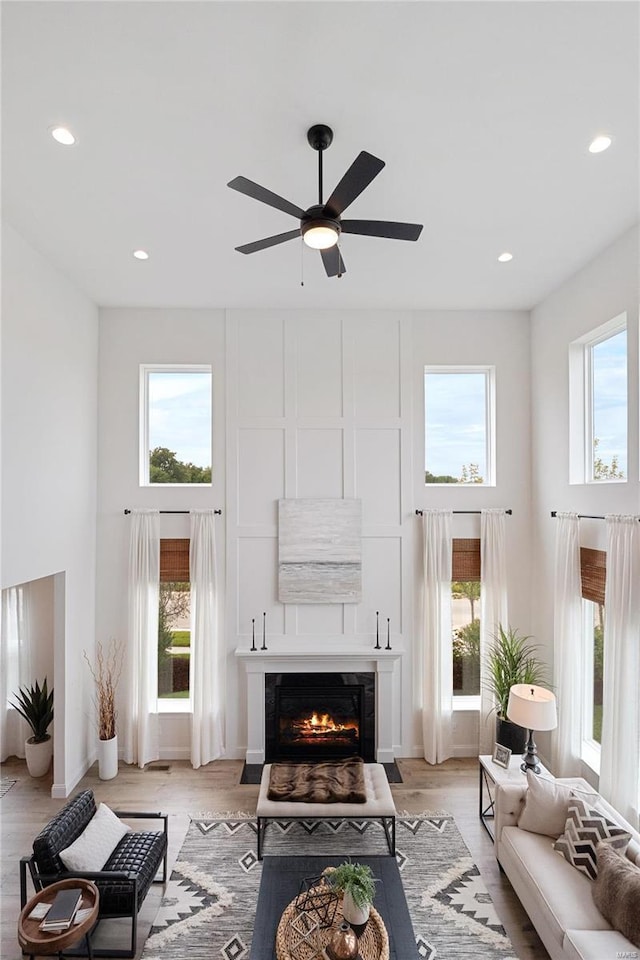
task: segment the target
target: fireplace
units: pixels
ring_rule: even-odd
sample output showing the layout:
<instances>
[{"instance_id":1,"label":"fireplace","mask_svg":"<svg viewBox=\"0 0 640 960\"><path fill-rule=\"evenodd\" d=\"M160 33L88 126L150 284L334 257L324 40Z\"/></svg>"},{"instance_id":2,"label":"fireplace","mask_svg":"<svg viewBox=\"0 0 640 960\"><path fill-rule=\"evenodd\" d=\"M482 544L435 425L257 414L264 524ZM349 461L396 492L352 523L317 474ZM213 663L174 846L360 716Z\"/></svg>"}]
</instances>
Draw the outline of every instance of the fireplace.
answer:
<instances>
[{"instance_id":1,"label":"fireplace","mask_svg":"<svg viewBox=\"0 0 640 960\"><path fill-rule=\"evenodd\" d=\"M265 678L265 760L321 760L360 756L367 762L375 761L375 673L266 673Z\"/></svg>"}]
</instances>

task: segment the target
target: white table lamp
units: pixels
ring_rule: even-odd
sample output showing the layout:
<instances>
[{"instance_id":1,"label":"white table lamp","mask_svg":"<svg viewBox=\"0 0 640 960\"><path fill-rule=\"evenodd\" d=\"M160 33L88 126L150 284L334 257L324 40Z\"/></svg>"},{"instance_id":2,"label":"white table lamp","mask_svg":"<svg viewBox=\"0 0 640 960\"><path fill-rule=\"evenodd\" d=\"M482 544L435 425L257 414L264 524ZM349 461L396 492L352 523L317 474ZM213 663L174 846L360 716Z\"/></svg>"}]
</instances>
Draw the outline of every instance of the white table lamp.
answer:
<instances>
[{"instance_id":1,"label":"white table lamp","mask_svg":"<svg viewBox=\"0 0 640 960\"><path fill-rule=\"evenodd\" d=\"M552 692L542 687L530 684L517 684L510 687L507 711L508 719L529 731L526 751L521 768L523 772L530 770L536 773L540 773L540 768L533 736L534 731L545 731L555 729L557 725L556 698Z\"/></svg>"}]
</instances>

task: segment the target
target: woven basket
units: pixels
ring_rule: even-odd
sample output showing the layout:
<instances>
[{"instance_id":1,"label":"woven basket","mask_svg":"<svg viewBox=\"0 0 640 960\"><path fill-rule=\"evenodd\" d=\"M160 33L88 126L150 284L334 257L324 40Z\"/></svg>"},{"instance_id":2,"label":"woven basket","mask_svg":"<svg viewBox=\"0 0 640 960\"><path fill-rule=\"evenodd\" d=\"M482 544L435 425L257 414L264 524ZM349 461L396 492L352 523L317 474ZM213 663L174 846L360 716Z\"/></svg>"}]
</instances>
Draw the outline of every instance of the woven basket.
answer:
<instances>
[{"instance_id":1,"label":"woven basket","mask_svg":"<svg viewBox=\"0 0 640 960\"><path fill-rule=\"evenodd\" d=\"M277 929L275 946L277 960L321 960L321 951L330 941L336 928L343 922L342 905L340 900L332 928L319 929L318 934L318 949L309 944L301 944L295 956L290 953L290 926L297 913L294 901L287 906L283 913ZM361 960L389 960L389 943L387 931L379 913L371 906L369 921L359 941L359 949Z\"/></svg>"}]
</instances>

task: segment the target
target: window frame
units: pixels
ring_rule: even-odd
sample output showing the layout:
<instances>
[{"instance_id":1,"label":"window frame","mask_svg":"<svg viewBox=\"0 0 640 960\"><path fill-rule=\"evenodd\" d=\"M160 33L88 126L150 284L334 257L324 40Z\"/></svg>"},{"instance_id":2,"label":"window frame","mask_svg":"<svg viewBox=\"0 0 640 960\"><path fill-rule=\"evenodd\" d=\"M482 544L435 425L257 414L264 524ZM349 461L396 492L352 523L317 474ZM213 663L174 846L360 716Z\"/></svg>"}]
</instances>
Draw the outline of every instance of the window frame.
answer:
<instances>
[{"instance_id":1,"label":"window frame","mask_svg":"<svg viewBox=\"0 0 640 960\"><path fill-rule=\"evenodd\" d=\"M583 653L581 712L580 720L581 760L599 776L601 755L601 744L593 738L593 697L594 687L593 683L594 629L594 608L600 598L603 604L606 584L606 552L601 550L595 551L590 548L580 548L581 586L582 599L581 604L582 649ZM593 575L598 563L601 570L604 559L604 580Z\"/></svg>"},{"instance_id":2,"label":"window frame","mask_svg":"<svg viewBox=\"0 0 640 960\"><path fill-rule=\"evenodd\" d=\"M629 473L629 399L628 394L629 368L627 315L625 311L571 342L569 351L570 407L570 456L569 475L571 484L585 484L594 485L627 483ZM594 471L593 386L594 377L593 366L593 348L624 331L627 333L626 461L626 478L596 478L592 475Z\"/></svg>"},{"instance_id":3,"label":"window frame","mask_svg":"<svg viewBox=\"0 0 640 960\"><path fill-rule=\"evenodd\" d=\"M454 538L452 540L452 578L451 583L458 582L479 582L482 589L481 568L481 543L480 538ZM481 708L481 689L478 694L457 695L453 692L452 701L452 712L479 712ZM465 553L467 557L467 562L472 555L471 563L477 563L477 573L473 570L474 576L456 576L456 572L461 574L465 571L456 570L456 555L460 553ZM481 604L483 598L479 597L478 603ZM453 626L452 628L452 644L453 642ZM482 620L479 614L478 619Z\"/></svg>"},{"instance_id":4,"label":"window frame","mask_svg":"<svg viewBox=\"0 0 640 960\"><path fill-rule=\"evenodd\" d=\"M156 690L156 712L159 714L191 714L193 711L193 659L190 652L189 661L189 696L185 698L180 698L160 697ZM162 545L164 541L180 540L189 542L189 538L161 537L160 541L161 561L162 567ZM159 587L164 582L175 582L171 580L163 580L161 575L159 582ZM187 547L187 558L189 558L189 547ZM191 587L190 570L189 572L189 583ZM157 659L157 650L154 652Z\"/></svg>"},{"instance_id":5,"label":"window frame","mask_svg":"<svg viewBox=\"0 0 640 960\"><path fill-rule=\"evenodd\" d=\"M458 482L454 483L424 483L425 488L484 488L497 486L496 465L496 366L489 364L466 365L456 364L426 364L424 368L423 381L423 438L424 447L423 468L423 477L428 468L426 463L427 449L427 410L426 379L428 374L485 374L485 398L484 402L486 478L482 484Z\"/></svg>"},{"instance_id":6,"label":"window frame","mask_svg":"<svg viewBox=\"0 0 640 960\"><path fill-rule=\"evenodd\" d=\"M139 368L139 486L154 489L165 487L181 489L186 488L211 488L213 484L213 370L211 364L162 364L140 363ZM150 482L149 445L149 377L150 373L204 373L209 374L211 381L210 435L209 436L211 463L211 481L207 483L154 483Z\"/></svg>"}]
</instances>

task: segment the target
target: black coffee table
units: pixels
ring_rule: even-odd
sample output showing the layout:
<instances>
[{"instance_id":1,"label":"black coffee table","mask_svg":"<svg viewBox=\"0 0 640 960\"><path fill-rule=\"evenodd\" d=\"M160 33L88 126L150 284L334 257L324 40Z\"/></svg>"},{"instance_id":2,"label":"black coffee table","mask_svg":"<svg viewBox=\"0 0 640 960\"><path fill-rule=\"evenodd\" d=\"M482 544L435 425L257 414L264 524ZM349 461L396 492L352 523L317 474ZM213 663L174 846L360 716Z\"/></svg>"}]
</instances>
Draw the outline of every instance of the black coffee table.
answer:
<instances>
[{"instance_id":1,"label":"black coffee table","mask_svg":"<svg viewBox=\"0 0 640 960\"><path fill-rule=\"evenodd\" d=\"M299 856L287 857L266 855L264 859L255 920L252 945L249 960L275 960L275 939L277 927L283 912L288 905L298 894L301 880L306 877L319 876L327 866L336 866L345 861L346 856ZM370 866L375 876L383 882L376 885L375 907L383 919L389 936L390 960L419 960L412 924L396 860L392 856L358 856L358 862Z\"/></svg>"}]
</instances>

